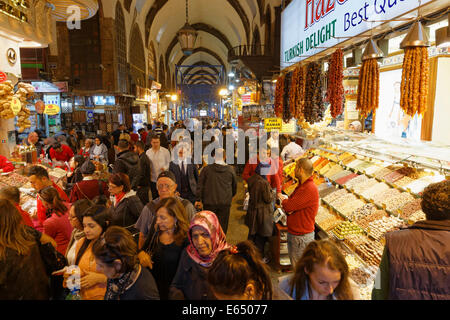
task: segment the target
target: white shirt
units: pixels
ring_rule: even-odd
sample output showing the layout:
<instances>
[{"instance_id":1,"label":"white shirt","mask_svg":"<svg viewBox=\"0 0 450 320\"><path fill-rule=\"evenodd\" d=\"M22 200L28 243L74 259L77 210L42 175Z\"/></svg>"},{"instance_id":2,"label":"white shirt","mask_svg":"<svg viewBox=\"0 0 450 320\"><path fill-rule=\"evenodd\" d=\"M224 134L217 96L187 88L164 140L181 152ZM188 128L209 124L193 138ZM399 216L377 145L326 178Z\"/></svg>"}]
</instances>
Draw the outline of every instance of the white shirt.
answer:
<instances>
[{"instance_id":1,"label":"white shirt","mask_svg":"<svg viewBox=\"0 0 450 320\"><path fill-rule=\"evenodd\" d=\"M170 164L171 158L169 150L163 147L159 147L161 148L155 152L151 147L146 153L146 154L152 163L151 170L151 180L152 182L156 182L159 175L162 171L164 171L168 170Z\"/></svg>"},{"instance_id":2,"label":"white shirt","mask_svg":"<svg viewBox=\"0 0 450 320\"><path fill-rule=\"evenodd\" d=\"M282 152L281 153L281 158L285 161L289 160L294 159L300 156L304 153L304 151L301 146L294 142L290 142L289 144L284 147Z\"/></svg>"}]
</instances>

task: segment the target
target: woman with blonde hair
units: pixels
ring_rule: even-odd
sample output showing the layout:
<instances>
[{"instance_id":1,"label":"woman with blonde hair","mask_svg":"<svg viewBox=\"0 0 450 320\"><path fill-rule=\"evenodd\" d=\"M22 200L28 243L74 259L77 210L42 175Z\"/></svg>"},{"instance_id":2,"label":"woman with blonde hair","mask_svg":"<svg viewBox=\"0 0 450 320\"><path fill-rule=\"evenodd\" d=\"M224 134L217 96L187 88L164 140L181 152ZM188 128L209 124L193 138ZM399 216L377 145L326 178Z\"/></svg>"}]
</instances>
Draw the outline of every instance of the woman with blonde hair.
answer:
<instances>
[{"instance_id":1,"label":"woman with blonde hair","mask_svg":"<svg viewBox=\"0 0 450 320\"><path fill-rule=\"evenodd\" d=\"M300 259L296 262L294 274L282 278L279 285L281 289L291 296L295 300L351 300L358 299L359 294L351 284L349 276L349 269L345 259L335 244L328 240L321 240L310 242L305 249Z\"/></svg>"},{"instance_id":2,"label":"woman with blonde hair","mask_svg":"<svg viewBox=\"0 0 450 320\"><path fill-rule=\"evenodd\" d=\"M180 201L175 198L166 198L159 201L155 209L156 215L151 226L150 232L138 256L142 266L150 268L157 284L161 300L168 300L169 287L176 273L181 254L189 243L187 234L189 226L187 215L184 205Z\"/></svg>"},{"instance_id":3,"label":"woman with blonde hair","mask_svg":"<svg viewBox=\"0 0 450 320\"><path fill-rule=\"evenodd\" d=\"M0 204L0 300L48 300L50 296L49 281L44 264L41 258L38 246L38 237L40 233L26 226L22 222L22 217L15 206L9 200L1 199Z\"/></svg>"}]
</instances>

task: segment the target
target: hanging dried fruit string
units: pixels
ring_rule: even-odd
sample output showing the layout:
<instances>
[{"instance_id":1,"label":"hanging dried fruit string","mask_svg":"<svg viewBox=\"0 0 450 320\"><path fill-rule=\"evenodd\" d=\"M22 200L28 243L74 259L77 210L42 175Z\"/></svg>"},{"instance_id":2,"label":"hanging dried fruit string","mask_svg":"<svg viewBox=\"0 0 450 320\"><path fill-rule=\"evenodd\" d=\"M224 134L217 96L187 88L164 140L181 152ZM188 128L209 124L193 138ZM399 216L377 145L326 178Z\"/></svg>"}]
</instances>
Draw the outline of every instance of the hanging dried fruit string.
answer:
<instances>
[{"instance_id":1,"label":"hanging dried fruit string","mask_svg":"<svg viewBox=\"0 0 450 320\"><path fill-rule=\"evenodd\" d=\"M343 80L343 53L341 49L337 49L332 55L330 59L328 71L327 88L327 94L328 100L330 104L331 114L334 119L343 112L343 97L344 93Z\"/></svg>"},{"instance_id":2,"label":"hanging dried fruit string","mask_svg":"<svg viewBox=\"0 0 450 320\"><path fill-rule=\"evenodd\" d=\"M289 100L289 96L287 90L285 89L285 93L283 96L283 113L282 117L284 122L289 122L289 121L292 116L290 113ZM284 88L289 88L290 87L291 79L291 75L293 74L288 74L290 75L286 75L284 81Z\"/></svg>"},{"instance_id":3,"label":"hanging dried fruit string","mask_svg":"<svg viewBox=\"0 0 450 320\"><path fill-rule=\"evenodd\" d=\"M412 117L417 113L420 115L424 114L427 108L427 101L429 86L429 62L428 49L425 47L407 47L405 50L405 54L403 64L401 87L401 96L400 105L403 111L408 115Z\"/></svg>"},{"instance_id":4,"label":"hanging dried fruit string","mask_svg":"<svg viewBox=\"0 0 450 320\"><path fill-rule=\"evenodd\" d=\"M360 111L362 117L365 118L373 111L377 109L379 104L379 68L378 63L376 58L372 59L368 59L363 61L359 76L358 87L357 104L356 108Z\"/></svg>"},{"instance_id":5,"label":"hanging dried fruit string","mask_svg":"<svg viewBox=\"0 0 450 320\"><path fill-rule=\"evenodd\" d=\"M323 94L322 95L323 87L323 83L321 75L321 67L318 63L312 62L307 65L306 74L307 75L306 82L305 94L304 115L305 120L311 124L321 121L323 117L324 113Z\"/></svg>"},{"instance_id":6,"label":"hanging dried fruit string","mask_svg":"<svg viewBox=\"0 0 450 320\"><path fill-rule=\"evenodd\" d=\"M296 104L295 111L294 115L296 119L300 120L300 122L304 121L304 115L305 93L306 84L305 75L305 68L304 66L300 66L299 68L298 66L298 74L296 93Z\"/></svg>"},{"instance_id":7,"label":"hanging dried fruit string","mask_svg":"<svg viewBox=\"0 0 450 320\"><path fill-rule=\"evenodd\" d=\"M290 86L289 89L289 111L292 116L296 115L295 114L296 106L297 95L298 77L298 68L296 68L292 73Z\"/></svg>"},{"instance_id":8,"label":"hanging dried fruit string","mask_svg":"<svg viewBox=\"0 0 450 320\"><path fill-rule=\"evenodd\" d=\"M284 86L285 84L285 76L283 75L279 77L278 77L276 85L275 96L275 113L278 118L281 118L283 113L284 92L285 88Z\"/></svg>"}]
</instances>

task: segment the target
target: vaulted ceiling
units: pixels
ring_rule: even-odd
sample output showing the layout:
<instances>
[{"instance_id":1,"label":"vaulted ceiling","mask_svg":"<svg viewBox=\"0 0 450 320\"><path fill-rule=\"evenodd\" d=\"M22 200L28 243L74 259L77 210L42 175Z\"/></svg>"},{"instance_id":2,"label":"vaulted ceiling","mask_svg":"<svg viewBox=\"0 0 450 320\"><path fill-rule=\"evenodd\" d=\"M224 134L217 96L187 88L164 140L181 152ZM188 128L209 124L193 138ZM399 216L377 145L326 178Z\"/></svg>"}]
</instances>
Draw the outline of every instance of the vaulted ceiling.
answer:
<instances>
[{"instance_id":1,"label":"vaulted ceiling","mask_svg":"<svg viewBox=\"0 0 450 320\"><path fill-rule=\"evenodd\" d=\"M140 29L147 52L152 43L156 51L154 64L157 66L164 65L164 71L169 74L165 76L158 72L158 80L164 82L163 79L174 79L175 65L192 66L180 69L180 73L189 76L197 72L203 74L199 76L193 76L189 78L189 83L209 82L227 73L232 68L228 62L228 51L235 46L252 44L255 31L260 39L266 39L266 12L273 20L275 16L273 9L281 4L282 0L188 0L189 22L198 32L195 50L191 56L184 56L177 39L177 33L184 25L186 21L186 0L101 0L104 7L115 6L117 1L121 2L127 17L128 24L138 24ZM209 72L211 75L202 75Z\"/></svg>"}]
</instances>

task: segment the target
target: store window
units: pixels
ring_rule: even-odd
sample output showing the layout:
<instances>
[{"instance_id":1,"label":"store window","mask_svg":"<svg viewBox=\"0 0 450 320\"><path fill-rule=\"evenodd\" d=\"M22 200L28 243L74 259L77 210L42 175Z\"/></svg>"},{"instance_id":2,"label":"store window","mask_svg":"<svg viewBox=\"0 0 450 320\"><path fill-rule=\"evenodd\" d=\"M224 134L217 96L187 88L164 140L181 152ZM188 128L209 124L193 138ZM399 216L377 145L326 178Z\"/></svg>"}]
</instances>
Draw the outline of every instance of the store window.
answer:
<instances>
[{"instance_id":1,"label":"store window","mask_svg":"<svg viewBox=\"0 0 450 320\"><path fill-rule=\"evenodd\" d=\"M436 29L437 29L449 26L448 25L448 20L446 15L445 18L445 19L439 22L434 23L429 25L427 25L429 32L429 41L431 42L435 42L435 33Z\"/></svg>"},{"instance_id":2,"label":"store window","mask_svg":"<svg viewBox=\"0 0 450 320\"><path fill-rule=\"evenodd\" d=\"M117 66L118 73L117 82L119 92L126 93L127 91L127 46L125 25L125 21L123 11L120 2L117 2L116 9L115 29L116 33L116 40L115 47L118 65Z\"/></svg>"}]
</instances>

